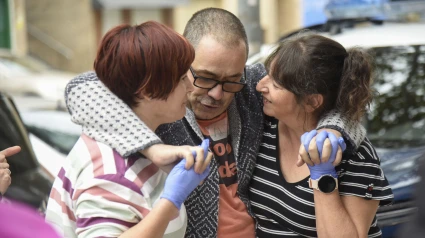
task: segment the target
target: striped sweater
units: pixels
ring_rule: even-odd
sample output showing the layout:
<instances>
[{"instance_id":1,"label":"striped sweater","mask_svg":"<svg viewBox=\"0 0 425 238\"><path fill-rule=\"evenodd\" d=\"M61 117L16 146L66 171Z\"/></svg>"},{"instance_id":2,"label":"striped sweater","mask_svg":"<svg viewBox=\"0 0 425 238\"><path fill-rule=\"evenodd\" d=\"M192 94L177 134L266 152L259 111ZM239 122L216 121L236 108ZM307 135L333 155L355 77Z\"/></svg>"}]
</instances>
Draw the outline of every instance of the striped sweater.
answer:
<instances>
[{"instance_id":1,"label":"striped sweater","mask_svg":"<svg viewBox=\"0 0 425 238\"><path fill-rule=\"evenodd\" d=\"M113 149L82 134L67 158L55 180L50 196L46 213L46 220L50 223L65 237L117 237L125 231L139 222L146 216L159 200L163 189L167 174L161 170L147 159L142 158L140 154L127 157L122 157ZM164 237L183 237L187 226L186 210L182 205L179 216L170 222Z\"/></svg>"}]
</instances>

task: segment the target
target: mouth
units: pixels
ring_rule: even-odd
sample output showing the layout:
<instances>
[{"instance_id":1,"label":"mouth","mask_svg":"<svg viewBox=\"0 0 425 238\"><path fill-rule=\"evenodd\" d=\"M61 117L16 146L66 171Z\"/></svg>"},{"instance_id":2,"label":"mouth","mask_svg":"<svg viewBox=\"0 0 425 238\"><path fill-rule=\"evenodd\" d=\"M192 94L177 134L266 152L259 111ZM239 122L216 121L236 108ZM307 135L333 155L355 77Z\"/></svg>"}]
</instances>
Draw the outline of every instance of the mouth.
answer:
<instances>
[{"instance_id":1,"label":"mouth","mask_svg":"<svg viewBox=\"0 0 425 238\"><path fill-rule=\"evenodd\" d=\"M212 105L202 104L202 103L200 104L206 108L211 109L215 109L219 107L218 105Z\"/></svg>"},{"instance_id":2,"label":"mouth","mask_svg":"<svg viewBox=\"0 0 425 238\"><path fill-rule=\"evenodd\" d=\"M263 98L263 104L268 104L272 102L270 101L264 97Z\"/></svg>"}]
</instances>

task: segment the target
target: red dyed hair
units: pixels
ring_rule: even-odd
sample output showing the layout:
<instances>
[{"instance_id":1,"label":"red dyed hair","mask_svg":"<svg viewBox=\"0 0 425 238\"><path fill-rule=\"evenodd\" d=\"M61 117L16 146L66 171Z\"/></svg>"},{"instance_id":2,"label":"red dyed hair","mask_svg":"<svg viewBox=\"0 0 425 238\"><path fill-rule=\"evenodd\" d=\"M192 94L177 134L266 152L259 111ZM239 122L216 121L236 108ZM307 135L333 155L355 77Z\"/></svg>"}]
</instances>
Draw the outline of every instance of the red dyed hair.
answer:
<instances>
[{"instance_id":1,"label":"red dyed hair","mask_svg":"<svg viewBox=\"0 0 425 238\"><path fill-rule=\"evenodd\" d=\"M99 79L116 95L128 105L131 107L137 105L136 97L141 91L148 97L165 100L173 91L177 86L182 75L187 72L195 57L195 51L191 44L182 36L170 28L157 22L150 21L139 25L131 26L126 24L117 26L106 33L101 42L94 64L94 68Z\"/></svg>"}]
</instances>

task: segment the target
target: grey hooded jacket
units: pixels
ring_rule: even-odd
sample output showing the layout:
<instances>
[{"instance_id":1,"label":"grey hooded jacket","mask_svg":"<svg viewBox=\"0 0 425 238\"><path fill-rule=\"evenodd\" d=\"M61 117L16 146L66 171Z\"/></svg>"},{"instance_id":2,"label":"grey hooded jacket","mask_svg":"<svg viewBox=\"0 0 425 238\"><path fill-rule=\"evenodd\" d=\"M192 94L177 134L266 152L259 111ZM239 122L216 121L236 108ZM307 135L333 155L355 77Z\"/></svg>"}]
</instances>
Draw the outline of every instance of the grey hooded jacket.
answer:
<instances>
[{"instance_id":1,"label":"grey hooded jacket","mask_svg":"<svg viewBox=\"0 0 425 238\"><path fill-rule=\"evenodd\" d=\"M83 133L96 140L110 146L124 157L144 149L154 144L161 143L176 145L199 145L203 137L192 111L187 109L185 117L177 122L160 126L155 134L136 116L130 108L101 83L94 72L89 72L80 75L73 79L67 86L65 94L67 106L74 122L83 126ZM247 67L246 72L247 77L245 81L247 85L242 91L236 94L228 109L228 116L232 141L232 145L237 166L238 189L237 193L248 209L248 212L252 215L248 198L249 183L254 169L258 149L260 145L263 128L262 96L254 89L260 79L266 75L266 71L262 63ZM210 174L204 183L196 188L188 198L185 203L188 215L188 225L185 237L216 237L217 233L219 201L219 175L216 161L212 160ZM366 130L360 125L349 121L335 112L329 112L320 122L318 128L332 128L341 132L348 142L349 148L356 148L364 138Z\"/></svg>"}]
</instances>

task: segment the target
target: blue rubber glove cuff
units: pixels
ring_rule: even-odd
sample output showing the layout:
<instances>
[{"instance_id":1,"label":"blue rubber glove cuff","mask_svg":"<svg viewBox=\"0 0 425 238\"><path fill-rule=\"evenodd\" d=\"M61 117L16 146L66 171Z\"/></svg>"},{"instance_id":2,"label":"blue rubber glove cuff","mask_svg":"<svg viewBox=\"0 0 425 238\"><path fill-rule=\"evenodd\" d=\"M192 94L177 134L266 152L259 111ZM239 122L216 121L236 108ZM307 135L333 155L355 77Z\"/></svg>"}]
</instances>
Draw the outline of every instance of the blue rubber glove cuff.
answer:
<instances>
[{"instance_id":1,"label":"blue rubber glove cuff","mask_svg":"<svg viewBox=\"0 0 425 238\"><path fill-rule=\"evenodd\" d=\"M198 174L195 172L193 167L188 170L185 169L186 159L183 159L174 167L168 176L165 183L163 192L160 198L164 198L170 201L180 210L181 206L186 199L189 195L199 184L202 181L208 176L210 169L209 164L205 171L201 174ZM201 146L204 151L204 160L208 153L209 144L209 140L207 139L202 142ZM196 152L192 151L193 155L194 155L196 159Z\"/></svg>"},{"instance_id":2,"label":"blue rubber glove cuff","mask_svg":"<svg viewBox=\"0 0 425 238\"><path fill-rule=\"evenodd\" d=\"M322 175L330 175L337 179L337 174L335 168L332 164L335 161L338 148L339 145L344 152L346 148L345 142L341 136L338 140L333 133L329 133L325 131L321 131L318 135L316 130L312 130L312 131L304 133L301 138L301 142L305 148L308 153L308 148L310 143L312 139L316 136L316 143L320 159L321 160L324 141L329 138L332 147L332 151L329 159L327 162L312 166L308 165L308 167L310 170L310 175L313 180L319 179Z\"/></svg>"}]
</instances>

